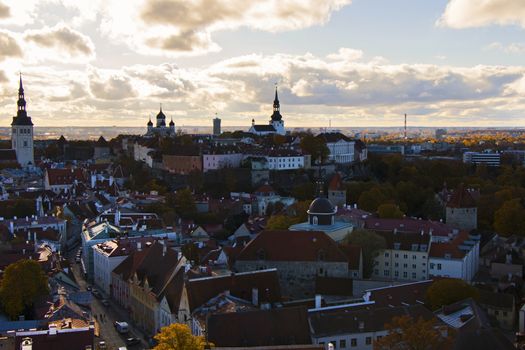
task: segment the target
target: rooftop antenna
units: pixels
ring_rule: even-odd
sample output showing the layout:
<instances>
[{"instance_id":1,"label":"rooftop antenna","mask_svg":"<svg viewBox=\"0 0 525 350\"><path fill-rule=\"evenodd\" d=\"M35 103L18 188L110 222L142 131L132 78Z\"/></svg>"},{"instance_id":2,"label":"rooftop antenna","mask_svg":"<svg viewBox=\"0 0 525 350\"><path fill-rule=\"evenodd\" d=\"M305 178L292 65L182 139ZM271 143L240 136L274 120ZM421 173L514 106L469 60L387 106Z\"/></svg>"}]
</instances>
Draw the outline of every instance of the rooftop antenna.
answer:
<instances>
[{"instance_id":1,"label":"rooftop antenna","mask_svg":"<svg viewBox=\"0 0 525 350\"><path fill-rule=\"evenodd\" d=\"M405 112L404 117L404 139L406 142L407 138L407 115Z\"/></svg>"}]
</instances>

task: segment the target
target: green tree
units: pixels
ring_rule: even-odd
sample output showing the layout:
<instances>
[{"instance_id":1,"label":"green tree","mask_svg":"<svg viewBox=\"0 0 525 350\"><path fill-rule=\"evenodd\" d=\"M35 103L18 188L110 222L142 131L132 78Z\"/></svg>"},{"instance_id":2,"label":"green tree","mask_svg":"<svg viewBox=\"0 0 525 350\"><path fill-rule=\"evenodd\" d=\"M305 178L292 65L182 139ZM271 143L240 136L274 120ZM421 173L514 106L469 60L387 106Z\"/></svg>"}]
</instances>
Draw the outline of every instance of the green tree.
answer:
<instances>
[{"instance_id":1,"label":"green tree","mask_svg":"<svg viewBox=\"0 0 525 350\"><path fill-rule=\"evenodd\" d=\"M312 162L320 159L322 163L327 159L329 154L329 150L325 142L320 138L316 137L312 134L305 134L301 139L300 144L301 150L304 152L302 153L311 155Z\"/></svg>"},{"instance_id":2,"label":"green tree","mask_svg":"<svg viewBox=\"0 0 525 350\"><path fill-rule=\"evenodd\" d=\"M183 189L178 191L175 195L175 209L178 215L184 218L188 218L196 213L196 205L193 196L192 192L188 189Z\"/></svg>"},{"instance_id":3,"label":"green tree","mask_svg":"<svg viewBox=\"0 0 525 350\"><path fill-rule=\"evenodd\" d=\"M21 313L31 318L33 304L37 298L48 294L49 290L46 276L40 265L35 260L20 260L21 261L8 265L4 273L0 286L0 298L4 312L12 319L16 319Z\"/></svg>"},{"instance_id":4,"label":"green tree","mask_svg":"<svg viewBox=\"0 0 525 350\"><path fill-rule=\"evenodd\" d=\"M266 224L266 229L271 230L284 230L288 229L291 225L298 223L299 221L297 217L292 217L284 215L274 215L269 218Z\"/></svg>"},{"instance_id":5,"label":"green tree","mask_svg":"<svg viewBox=\"0 0 525 350\"><path fill-rule=\"evenodd\" d=\"M387 196L382 192L379 186L376 186L369 190L362 193L359 197L358 204L361 209L372 212L375 212L379 206L387 200L388 200Z\"/></svg>"},{"instance_id":6,"label":"green tree","mask_svg":"<svg viewBox=\"0 0 525 350\"><path fill-rule=\"evenodd\" d=\"M437 350L448 349L452 346L453 339L450 335L444 336L441 329L436 327L436 319L426 320L422 318L415 320L409 316L405 315L398 317L394 317L391 322L386 324L385 327L389 334L374 342L374 350Z\"/></svg>"},{"instance_id":7,"label":"green tree","mask_svg":"<svg viewBox=\"0 0 525 350\"><path fill-rule=\"evenodd\" d=\"M427 290L426 295L426 303L432 311L444 306L449 305L455 302L468 298L479 299L479 293L477 289L471 286L462 280L456 279L450 279L441 279L434 282L432 284Z\"/></svg>"},{"instance_id":8,"label":"green tree","mask_svg":"<svg viewBox=\"0 0 525 350\"><path fill-rule=\"evenodd\" d=\"M345 238L344 242L347 243L359 246L362 248L363 260L363 273L364 277L368 277L371 275L373 268L373 263L374 257L376 252L386 248L386 242L384 238L376 233L365 229L355 229Z\"/></svg>"},{"instance_id":9,"label":"green tree","mask_svg":"<svg viewBox=\"0 0 525 350\"><path fill-rule=\"evenodd\" d=\"M380 218L387 219L401 219L405 214L400 210L398 206L393 203L384 203L377 207L377 214Z\"/></svg>"},{"instance_id":10,"label":"green tree","mask_svg":"<svg viewBox=\"0 0 525 350\"><path fill-rule=\"evenodd\" d=\"M154 350L201 350L205 348L206 343L204 337L200 336L194 336L186 324L174 323L166 327L163 327L159 333L154 337L158 343L154 348Z\"/></svg>"},{"instance_id":11,"label":"green tree","mask_svg":"<svg viewBox=\"0 0 525 350\"><path fill-rule=\"evenodd\" d=\"M505 236L509 236L513 234L525 235L525 209L521 203L519 199L514 199L507 201L495 212L494 217L494 228L496 232L500 234Z\"/></svg>"}]
</instances>

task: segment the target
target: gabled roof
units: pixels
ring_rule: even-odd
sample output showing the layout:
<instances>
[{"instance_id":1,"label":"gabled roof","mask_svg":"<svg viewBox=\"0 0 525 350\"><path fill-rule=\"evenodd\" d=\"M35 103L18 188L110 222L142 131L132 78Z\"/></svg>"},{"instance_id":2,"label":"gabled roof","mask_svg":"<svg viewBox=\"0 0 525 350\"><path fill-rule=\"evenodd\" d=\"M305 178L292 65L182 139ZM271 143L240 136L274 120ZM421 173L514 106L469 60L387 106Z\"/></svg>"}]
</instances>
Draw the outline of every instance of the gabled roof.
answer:
<instances>
[{"instance_id":1,"label":"gabled roof","mask_svg":"<svg viewBox=\"0 0 525 350\"><path fill-rule=\"evenodd\" d=\"M240 273L222 276L198 278L189 280L187 286L190 305L190 309L193 310L219 294L228 290L231 295L248 301L252 301L252 288L258 289L258 299L260 303L265 302L277 302L281 299L279 282L277 272L275 269Z\"/></svg>"},{"instance_id":2,"label":"gabled roof","mask_svg":"<svg viewBox=\"0 0 525 350\"><path fill-rule=\"evenodd\" d=\"M251 242L246 245L237 258L237 261L244 261L261 260L261 253L266 261L317 261L321 258L327 262L348 262L348 258L338 247L335 241L329 237L326 233L319 231L298 231L276 230L267 230L259 233Z\"/></svg>"},{"instance_id":3,"label":"gabled roof","mask_svg":"<svg viewBox=\"0 0 525 350\"><path fill-rule=\"evenodd\" d=\"M46 169L47 174L50 186L57 185L72 185L76 180L79 182L84 182L85 180L82 169L77 168L75 169L71 168L69 169Z\"/></svg>"},{"instance_id":4,"label":"gabled roof","mask_svg":"<svg viewBox=\"0 0 525 350\"><path fill-rule=\"evenodd\" d=\"M334 143L340 141L342 141L350 142L354 141L345 135L339 132L327 132L325 133L321 133L315 137L322 139L327 143Z\"/></svg>"},{"instance_id":5,"label":"gabled roof","mask_svg":"<svg viewBox=\"0 0 525 350\"><path fill-rule=\"evenodd\" d=\"M453 193L448 203L447 202L447 207L454 208L473 208L477 206L476 202L474 198L468 189L461 183Z\"/></svg>"},{"instance_id":6,"label":"gabled roof","mask_svg":"<svg viewBox=\"0 0 525 350\"><path fill-rule=\"evenodd\" d=\"M276 131L274 127L271 125L266 125L262 124L264 125L252 125L252 128L257 132L274 132Z\"/></svg>"}]
</instances>

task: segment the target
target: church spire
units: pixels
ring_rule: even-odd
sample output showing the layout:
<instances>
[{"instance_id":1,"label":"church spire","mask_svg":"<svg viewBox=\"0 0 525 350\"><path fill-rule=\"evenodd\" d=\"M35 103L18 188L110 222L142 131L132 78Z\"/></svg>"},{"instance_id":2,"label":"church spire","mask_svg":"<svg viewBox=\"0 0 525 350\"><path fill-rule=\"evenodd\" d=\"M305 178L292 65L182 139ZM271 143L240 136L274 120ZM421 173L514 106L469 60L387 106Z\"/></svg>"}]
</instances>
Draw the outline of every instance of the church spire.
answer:
<instances>
[{"instance_id":1,"label":"church spire","mask_svg":"<svg viewBox=\"0 0 525 350\"><path fill-rule=\"evenodd\" d=\"M275 96L273 104L273 113L271 117L271 121L279 121L283 118L282 117L280 113L280 103L278 97L277 85L276 83L275 90Z\"/></svg>"},{"instance_id":2,"label":"church spire","mask_svg":"<svg viewBox=\"0 0 525 350\"><path fill-rule=\"evenodd\" d=\"M17 103L18 107L17 116L23 116L23 117L27 116L26 108L26 104L23 87L22 76L20 72L19 90L18 93L18 99Z\"/></svg>"}]
</instances>

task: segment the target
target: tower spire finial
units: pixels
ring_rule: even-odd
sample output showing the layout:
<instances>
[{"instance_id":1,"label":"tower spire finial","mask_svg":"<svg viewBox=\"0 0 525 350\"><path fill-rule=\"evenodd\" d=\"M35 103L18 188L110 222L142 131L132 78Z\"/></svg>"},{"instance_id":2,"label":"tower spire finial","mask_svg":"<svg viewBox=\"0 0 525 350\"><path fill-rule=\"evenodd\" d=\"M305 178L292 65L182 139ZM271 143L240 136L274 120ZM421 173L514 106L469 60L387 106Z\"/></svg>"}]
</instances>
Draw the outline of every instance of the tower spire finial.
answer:
<instances>
[{"instance_id":1,"label":"tower spire finial","mask_svg":"<svg viewBox=\"0 0 525 350\"><path fill-rule=\"evenodd\" d=\"M160 110L162 113L162 103L160 103Z\"/></svg>"}]
</instances>

